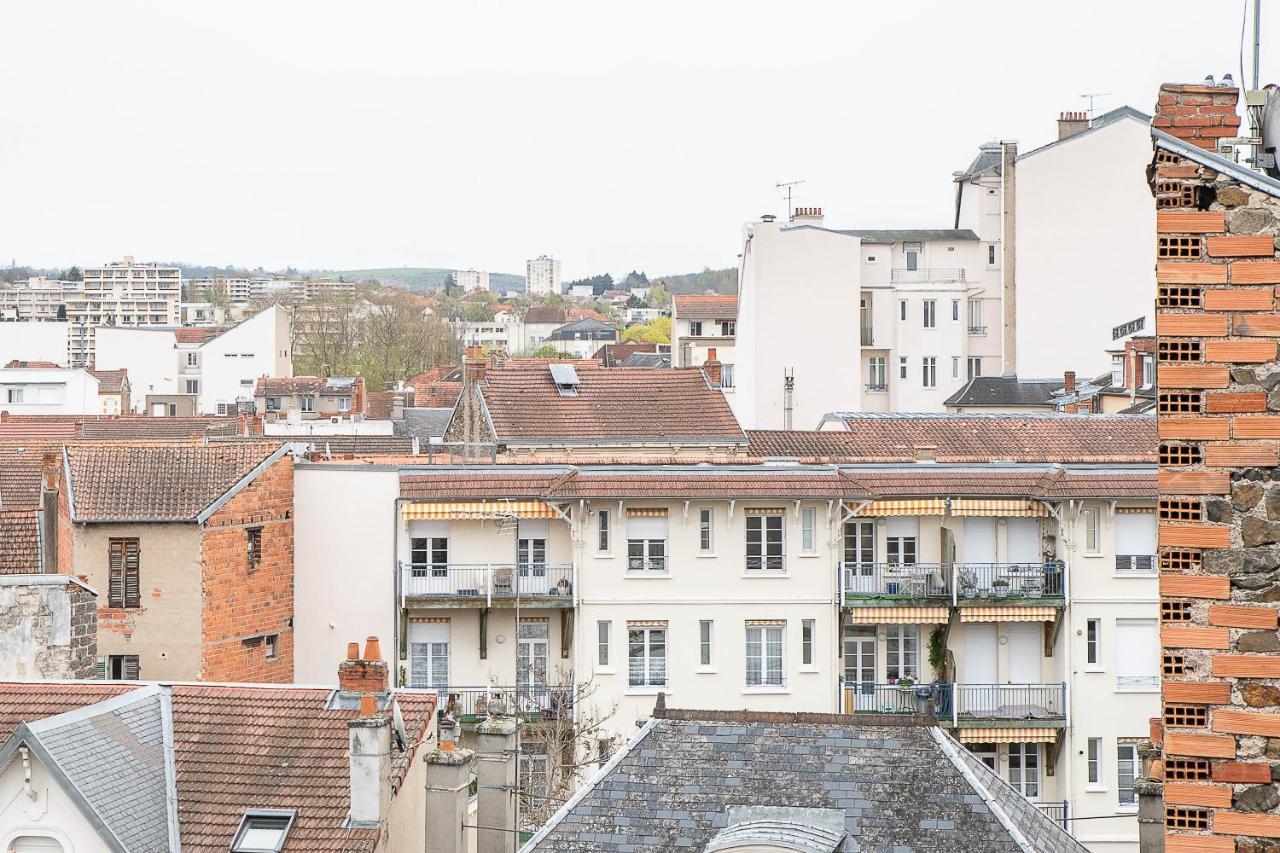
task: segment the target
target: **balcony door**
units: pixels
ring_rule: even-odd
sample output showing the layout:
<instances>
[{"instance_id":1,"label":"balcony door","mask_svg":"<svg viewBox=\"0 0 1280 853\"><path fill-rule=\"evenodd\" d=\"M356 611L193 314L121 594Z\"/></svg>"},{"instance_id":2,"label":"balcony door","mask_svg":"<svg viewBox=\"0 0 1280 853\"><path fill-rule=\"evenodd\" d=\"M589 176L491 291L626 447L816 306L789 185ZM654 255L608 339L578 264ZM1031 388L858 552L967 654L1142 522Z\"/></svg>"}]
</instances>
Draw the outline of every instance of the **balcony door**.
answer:
<instances>
[{"instance_id":1,"label":"balcony door","mask_svg":"<svg viewBox=\"0 0 1280 853\"><path fill-rule=\"evenodd\" d=\"M851 520L845 522L843 533L843 559L846 583L848 591L866 593L876 592L875 564L876 560L875 537L875 522L870 520Z\"/></svg>"},{"instance_id":2,"label":"balcony door","mask_svg":"<svg viewBox=\"0 0 1280 853\"><path fill-rule=\"evenodd\" d=\"M1040 796L1040 745L1036 743L1010 743L1008 747L1009 769L1009 784L1029 800L1036 801Z\"/></svg>"},{"instance_id":3,"label":"balcony door","mask_svg":"<svg viewBox=\"0 0 1280 853\"><path fill-rule=\"evenodd\" d=\"M409 686L415 688L435 688L443 691L449 684L449 662L450 624L446 622L414 622L409 625Z\"/></svg>"},{"instance_id":4,"label":"balcony door","mask_svg":"<svg viewBox=\"0 0 1280 853\"><path fill-rule=\"evenodd\" d=\"M846 708L847 712L878 710L876 703L876 638L873 626L845 626L843 655L845 692L851 707Z\"/></svg>"},{"instance_id":5,"label":"balcony door","mask_svg":"<svg viewBox=\"0 0 1280 853\"><path fill-rule=\"evenodd\" d=\"M448 567L449 559L448 522L414 522L410 532L410 573L405 592L409 594L443 594L451 592Z\"/></svg>"},{"instance_id":6,"label":"balcony door","mask_svg":"<svg viewBox=\"0 0 1280 853\"><path fill-rule=\"evenodd\" d=\"M548 591L547 570L547 549L551 523L547 520L523 520L519 521L517 537L517 558L519 593L523 595L546 595Z\"/></svg>"},{"instance_id":7,"label":"balcony door","mask_svg":"<svg viewBox=\"0 0 1280 853\"><path fill-rule=\"evenodd\" d=\"M517 687L521 697L521 703L530 703L545 707L546 697L546 680L549 662L549 622L544 620L535 621L522 620L518 626L517 653Z\"/></svg>"}]
</instances>

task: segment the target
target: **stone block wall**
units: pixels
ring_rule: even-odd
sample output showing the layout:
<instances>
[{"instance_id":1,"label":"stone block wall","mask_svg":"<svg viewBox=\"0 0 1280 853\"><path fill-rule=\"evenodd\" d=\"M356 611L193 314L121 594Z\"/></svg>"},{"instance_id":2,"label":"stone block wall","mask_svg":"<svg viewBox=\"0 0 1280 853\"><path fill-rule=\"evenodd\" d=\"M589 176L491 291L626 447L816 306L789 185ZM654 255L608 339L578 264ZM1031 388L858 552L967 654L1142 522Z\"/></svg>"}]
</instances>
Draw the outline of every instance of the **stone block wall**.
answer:
<instances>
[{"instance_id":1,"label":"stone block wall","mask_svg":"<svg viewBox=\"0 0 1280 853\"><path fill-rule=\"evenodd\" d=\"M1277 633L1280 596L1280 340L1278 233L1280 226L1280 190L1259 189L1200 154L1157 145L1151 178L1157 211L1157 349L1159 465L1159 536L1163 757L1152 763L1152 778L1164 783L1164 849L1169 853L1280 852L1280 800L1274 780L1280 779L1280 637ZM1237 90L1202 86L1163 86L1154 125L1201 149L1238 129Z\"/></svg>"},{"instance_id":2,"label":"stone block wall","mask_svg":"<svg viewBox=\"0 0 1280 853\"><path fill-rule=\"evenodd\" d=\"M37 679L86 679L95 677L97 656L96 597L88 587L66 576L52 575L14 575L0 578L0 678Z\"/></svg>"}]
</instances>

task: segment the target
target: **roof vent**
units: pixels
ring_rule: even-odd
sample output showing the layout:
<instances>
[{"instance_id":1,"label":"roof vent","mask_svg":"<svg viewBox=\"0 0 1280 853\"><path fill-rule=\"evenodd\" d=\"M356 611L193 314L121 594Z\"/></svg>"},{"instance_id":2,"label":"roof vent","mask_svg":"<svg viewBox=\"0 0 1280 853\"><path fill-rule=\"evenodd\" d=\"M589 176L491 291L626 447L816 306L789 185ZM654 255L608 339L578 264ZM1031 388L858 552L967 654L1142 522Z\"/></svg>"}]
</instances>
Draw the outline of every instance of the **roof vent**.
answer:
<instances>
[{"instance_id":1,"label":"roof vent","mask_svg":"<svg viewBox=\"0 0 1280 853\"><path fill-rule=\"evenodd\" d=\"M296 811L291 809L253 809L245 812L240 825L230 847L232 853L276 853L282 849L296 816Z\"/></svg>"},{"instance_id":2,"label":"roof vent","mask_svg":"<svg viewBox=\"0 0 1280 853\"><path fill-rule=\"evenodd\" d=\"M563 397L577 397L580 380L573 366L569 364L558 364L554 363L549 365L549 369L558 392Z\"/></svg>"}]
</instances>

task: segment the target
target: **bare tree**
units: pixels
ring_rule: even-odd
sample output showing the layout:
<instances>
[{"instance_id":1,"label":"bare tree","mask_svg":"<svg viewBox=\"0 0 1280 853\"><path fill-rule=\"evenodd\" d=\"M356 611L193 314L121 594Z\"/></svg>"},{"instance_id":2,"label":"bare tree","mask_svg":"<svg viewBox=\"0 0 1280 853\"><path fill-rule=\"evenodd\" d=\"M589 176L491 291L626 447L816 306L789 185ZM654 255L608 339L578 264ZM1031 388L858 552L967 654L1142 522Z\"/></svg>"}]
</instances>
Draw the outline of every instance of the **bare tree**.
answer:
<instances>
[{"instance_id":1,"label":"bare tree","mask_svg":"<svg viewBox=\"0 0 1280 853\"><path fill-rule=\"evenodd\" d=\"M356 361L355 352L360 332L360 320L355 299L350 297L323 295L299 304L293 311L293 341L295 372L302 375L350 375L355 372Z\"/></svg>"}]
</instances>

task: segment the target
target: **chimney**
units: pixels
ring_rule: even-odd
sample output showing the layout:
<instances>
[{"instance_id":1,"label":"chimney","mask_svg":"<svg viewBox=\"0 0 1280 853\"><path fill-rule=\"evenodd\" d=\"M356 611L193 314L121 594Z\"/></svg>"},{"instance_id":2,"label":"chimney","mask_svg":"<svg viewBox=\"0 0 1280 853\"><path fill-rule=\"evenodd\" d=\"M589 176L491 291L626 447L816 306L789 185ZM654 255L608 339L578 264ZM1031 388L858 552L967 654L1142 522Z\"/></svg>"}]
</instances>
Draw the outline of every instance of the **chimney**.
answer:
<instances>
[{"instance_id":1,"label":"chimney","mask_svg":"<svg viewBox=\"0 0 1280 853\"><path fill-rule=\"evenodd\" d=\"M1058 141L1062 140L1078 134L1088 129L1090 125L1087 113L1083 112L1061 112L1058 121Z\"/></svg>"},{"instance_id":2,"label":"chimney","mask_svg":"<svg viewBox=\"0 0 1280 853\"><path fill-rule=\"evenodd\" d=\"M722 364L717 358L717 352L716 348L709 348L707 358L703 365L703 371L711 385L716 388L720 388L722 379Z\"/></svg>"},{"instance_id":3,"label":"chimney","mask_svg":"<svg viewBox=\"0 0 1280 853\"><path fill-rule=\"evenodd\" d=\"M353 396L351 412L353 413L366 414L366 388L365 381L362 375L357 374L355 378L355 386L353 390Z\"/></svg>"},{"instance_id":4,"label":"chimney","mask_svg":"<svg viewBox=\"0 0 1280 853\"><path fill-rule=\"evenodd\" d=\"M517 848L516 815L517 754L516 721L505 714L505 706L495 701L489 705L491 715L476 726L477 759L476 770L478 791L476 819L475 823L479 826L477 853L513 853Z\"/></svg>"},{"instance_id":5,"label":"chimney","mask_svg":"<svg viewBox=\"0 0 1280 853\"><path fill-rule=\"evenodd\" d=\"M1073 371L1065 371L1064 376L1065 392L1068 394L1074 394L1076 391L1076 373Z\"/></svg>"},{"instance_id":6,"label":"chimney","mask_svg":"<svg viewBox=\"0 0 1280 853\"><path fill-rule=\"evenodd\" d=\"M478 346L468 346L463 362L463 376L464 382L484 382L488 366L488 360L484 354L483 348Z\"/></svg>"},{"instance_id":7,"label":"chimney","mask_svg":"<svg viewBox=\"0 0 1280 853\"><path fill-rule=\"evenodd\" d=\"M349 737L350 823L353 827L368 828L381 828L387 821L391 796L390 787L392 714L379 711L378 702L371 694L361 695L358 716L348 722Z\"/></svg>"},{"instance_id":8,"label":"chimney","mask_svg":"<svg viewBox=\"0 0 1280 853\"><path fill-rule=\"evenodd\" d=\"M1239 95L1238 88L1199 84L1195 85L1166 84L1161 85L1152 126L1196 146L1212 151L1216 150L1219 139L1238 136L1241 120L1236 111Z\"/></svg>"},{"instance_id":9,"label":"chimney","mask_svg":"<svg viewBox=\"0 0 1280 853\"><path fill-rule=\"evenodd\" d=\"M385 696L389 688L389 674L387 662L382 659L378 637L369 636L366 642L364 657L360 655L359 644L354 642L348 644L347 659L340 664L338 671L339 692L349 697L358 696Z\"/></svg>"},{"instance_id":10,"label":"chimney","mask_svg":"<svg viewBox=\"0 0 1280 853\"><path fill-rule=\"evenodd\" d=\"M390 417L392 421L404 421L404 415L405 399L403 395L398 394L392 398L391 411Z\"/></svg>"},{"instance_id":11,"label":"chimney","mask_svg":"<svg viewBox=\"0 0 1280 853\"><path fill-rule=\"evenodd\" d=\"M473 752L468 749L442 749L438 748L427 753L424 758L426 794L424 808L426 832L425 853L467 853L470 848L468 817L470 794L470 768Z\"/></svg>"},{"instance_id":12,"label":"chimney","mask_svg":"<svg viewBox=\"0 0 1280 853\"><path fill-rule=\"evenodd\" d=\"M800 207L795 208L790 220L793 225L810 225L821 227L824 221L823 210L819 207Z\"/></svg>"}]
</instances>

